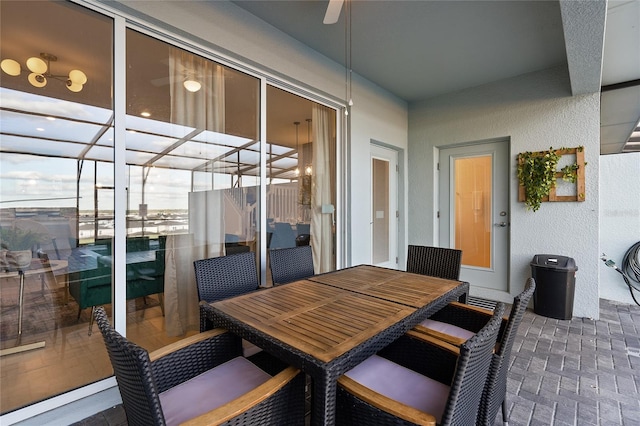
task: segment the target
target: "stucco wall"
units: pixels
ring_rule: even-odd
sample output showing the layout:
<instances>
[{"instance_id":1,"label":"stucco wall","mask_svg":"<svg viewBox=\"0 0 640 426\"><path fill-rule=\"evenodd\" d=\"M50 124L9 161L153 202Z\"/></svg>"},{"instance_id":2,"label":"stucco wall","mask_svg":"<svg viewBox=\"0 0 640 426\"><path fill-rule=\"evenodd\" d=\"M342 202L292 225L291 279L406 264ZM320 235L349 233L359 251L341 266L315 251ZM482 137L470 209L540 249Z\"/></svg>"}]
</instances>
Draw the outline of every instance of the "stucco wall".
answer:
<instances>
[{"instance_id":1,"label":"stucco wall","mask_svg":"<svg viewBox=\"0 0 640 426\"><path fill-rule=\"evenodd\" d=\"M523 289L526 278L530 276L530 265L533 255L545 253L574 257L578 268L573 316L595 318L599 316L598 301L599 263L598 256L598 228L599 96L595 94L572 97L568 90L569 85L566 67L533 73L436 98L409 107L409 243L426 244L436 242L437 220L433 218L436 207L435 166L436 148L468 142L506 137L510 139L510 252L509 293L494 294L480 288L472 288L472 294L482 297L500 298L508 302ZM517 201L516 157L519 152L544 150L550 148L581 146L585 147L586 171L586 202L570 202L544 203L537 212L526 211L523 203Z\"/></svg>"},{"instance_id":2,"label":"stucco wall","mask_svg":"<svg viewBox=\"0 0 640 426\"><path fill-rule=\"evenodd\" d=\"M625 253L632 245L640 240L640 153L624 153L626 154L605 155L600 157L600 251L616 262L617 266L622 266L622 261ZM601 262L599 266L600 270L600 297L606 299L633 304L633 300L621 275ZM640 293L636 292L635 296L640 302Z\"/></svg>"}]
</instances>

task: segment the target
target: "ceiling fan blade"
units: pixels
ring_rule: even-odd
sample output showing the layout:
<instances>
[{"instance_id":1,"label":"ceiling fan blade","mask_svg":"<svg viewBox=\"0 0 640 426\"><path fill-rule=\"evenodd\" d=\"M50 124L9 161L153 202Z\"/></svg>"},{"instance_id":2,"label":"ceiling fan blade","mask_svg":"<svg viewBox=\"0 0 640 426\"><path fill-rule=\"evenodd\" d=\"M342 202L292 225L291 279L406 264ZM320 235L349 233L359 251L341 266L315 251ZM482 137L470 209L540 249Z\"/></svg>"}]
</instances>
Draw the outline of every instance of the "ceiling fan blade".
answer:
<instances>
[{"instance_id":1,"label":"ceiling fan blade","mask_svg":"<svg viewBox=\"0 0 640 426\"><path fill-rule=\"evenodd\" d=\"M166 85L170 84L171 80L170 77L161 77L163 78L154 79L150 81L151 84L157 87Z\"/></svg>"},{"instance_id":2,"label":"ceiling fan blade","mask_svg":"<svg viewBox=\"0 0 640 426\"><path fill-rule=\"evenodd\" d=\"M328 6L325 15L323 22L325 24L334 24L338 21L344 1L345 0L329 0Z\"/></svg>"}]
</instances>

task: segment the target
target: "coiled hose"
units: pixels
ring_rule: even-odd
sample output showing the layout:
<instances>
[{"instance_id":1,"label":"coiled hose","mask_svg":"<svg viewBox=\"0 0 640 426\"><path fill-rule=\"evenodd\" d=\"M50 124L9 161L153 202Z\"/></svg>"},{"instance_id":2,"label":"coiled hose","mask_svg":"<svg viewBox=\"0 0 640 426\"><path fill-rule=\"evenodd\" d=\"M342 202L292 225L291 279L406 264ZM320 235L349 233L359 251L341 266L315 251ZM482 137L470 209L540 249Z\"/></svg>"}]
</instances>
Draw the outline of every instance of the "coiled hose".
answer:
<instances>
[{"instance_id":1,"label":"coiled hose","mask_svg":"<svg viewBox=\"0 0 640 426\"><path fill-rule=\"evenodd\" d=\"M608 266L613 268L621 274L629 289L632 298L637 305L640 305L634 294L633 290L640 292L640 241L634 244L628 249L623 258L621 267L619 268L612 260L607 258L604 253L601 258L605 263Z\"/></svg>"}]
</instances>

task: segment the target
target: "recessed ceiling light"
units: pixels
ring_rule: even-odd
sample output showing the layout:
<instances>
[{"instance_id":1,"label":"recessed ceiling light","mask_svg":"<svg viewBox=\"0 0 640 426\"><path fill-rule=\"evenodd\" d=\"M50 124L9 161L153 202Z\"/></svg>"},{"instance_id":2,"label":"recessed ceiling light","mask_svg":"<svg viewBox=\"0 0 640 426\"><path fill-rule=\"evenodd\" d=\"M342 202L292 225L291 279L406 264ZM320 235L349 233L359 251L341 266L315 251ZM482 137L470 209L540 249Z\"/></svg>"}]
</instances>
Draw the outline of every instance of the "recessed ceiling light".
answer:
<instances>
[{"instance_id":1,"label":"recessed ceiling light","mask_svg":"<svg viewBox=\"0 0 640 426\"><path fill-rule=\"evenodd\" d=\"M47 116L46 119L50 121L55 121L55 117Z\"/></svg>"},{"instance_id":2,"label":"recessed ceiling light","mask_svg":"<svg viewBox=\"0 0 640 426\"><path fill-rule=\"evenodd\" d=\"M151 115L151 113L147 111L144 111L140 113L141 116L146 117L150 117Z\"/></svg>"},{"instance_id":3,"label":"recessed ceiling light","mask_svg":"<svg viewBox=\"0 0 640 426\"><path fill-rule=\"evenodd\" d=\"M45 130L44 128L36 128L37 131L41 131L41 132Z\"/></svg>"}]
</instances>

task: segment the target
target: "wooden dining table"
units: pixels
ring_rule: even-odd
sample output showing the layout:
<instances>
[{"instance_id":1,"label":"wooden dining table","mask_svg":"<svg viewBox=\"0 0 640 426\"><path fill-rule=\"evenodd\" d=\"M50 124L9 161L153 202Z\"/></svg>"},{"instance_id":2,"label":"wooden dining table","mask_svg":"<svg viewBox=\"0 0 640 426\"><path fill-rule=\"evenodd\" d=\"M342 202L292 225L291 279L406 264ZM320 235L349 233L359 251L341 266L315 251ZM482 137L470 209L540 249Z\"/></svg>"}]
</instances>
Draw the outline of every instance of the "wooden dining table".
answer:
<instances>
[{"instance_id":1,"label":"wooden dining table","mask_svg":"<svg viewBox=\"0 0 640 426\"><path fill-rule=\"evenodd\" d=\"M262 348L273 355L309 374L313 381L311 422L315 425L330 425L335 423L336 380L343 374L395 340L407 331L452 301L465 299L470 285L465 282L447 280L367 265L360 265L294 282L211 303L209 313L214 324L225 328Z\"/></svg>"}]
</instances>

